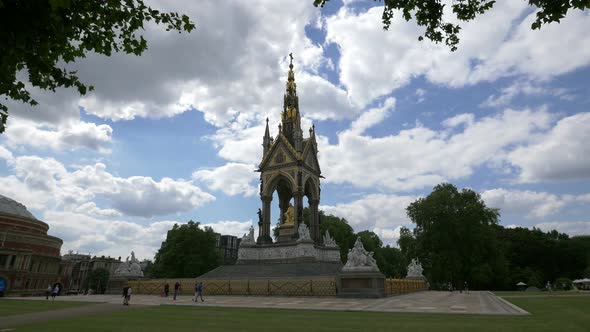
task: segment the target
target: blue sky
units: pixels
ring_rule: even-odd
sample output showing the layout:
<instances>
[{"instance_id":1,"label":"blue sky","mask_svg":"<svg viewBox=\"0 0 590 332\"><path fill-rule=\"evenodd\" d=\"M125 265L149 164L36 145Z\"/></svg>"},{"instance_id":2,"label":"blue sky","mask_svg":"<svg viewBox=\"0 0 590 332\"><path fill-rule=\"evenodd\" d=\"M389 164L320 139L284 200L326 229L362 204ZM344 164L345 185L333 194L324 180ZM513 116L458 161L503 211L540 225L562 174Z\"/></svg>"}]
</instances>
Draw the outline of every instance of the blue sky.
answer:
<instances>
[{"instance_id":1,"label":"blue sky","mask_svg":"<svg viewBox=\"0 0 590 332\"><path fill-rule=\"evenodd\" d=\"M272 135L276 135L287 72L287 54L293 51L296 79L305 129L315 123L323 175L321 209L347 219L356 231L368 229L377 232L386 243L395 244L401 226L411 227L404 208L418 197L427 195L435 184L446 182L478 191L489 206L501 209L501 224L554 229L571 234L590 234L590 110L590 36L585 32L590 24L589 12L571 12L562 23L543 27L540 31L529 30L534 13L525 0L498 4L487 14L463 26L458 52L451 52L443 45L416 41L422 30L413 23L395 18L389 31L382 31L379 2L367 1L331 1L321 11L311 5L312 1L283 1L258 0L229 2L153 2L151 6L190 14L198 28L190 34L167 33L161 28L148 26L144 35L150 47L142 57L119 55L108 58L92 54L73 65L83 80L96 86L95 92L83 97L68 89L53 93L30 89L41 105L33 108L12 102L7 132L0 137L0 193L25 204L38 218L50 224L50 233L64 239L63 252L70 250L123 257L133 250L142 258L152 258L173 223L197 220L224 234L242 235L251 226L259 206L257 164L261 157L265 120L268 116Z\"/></svg>"}]
</instances>

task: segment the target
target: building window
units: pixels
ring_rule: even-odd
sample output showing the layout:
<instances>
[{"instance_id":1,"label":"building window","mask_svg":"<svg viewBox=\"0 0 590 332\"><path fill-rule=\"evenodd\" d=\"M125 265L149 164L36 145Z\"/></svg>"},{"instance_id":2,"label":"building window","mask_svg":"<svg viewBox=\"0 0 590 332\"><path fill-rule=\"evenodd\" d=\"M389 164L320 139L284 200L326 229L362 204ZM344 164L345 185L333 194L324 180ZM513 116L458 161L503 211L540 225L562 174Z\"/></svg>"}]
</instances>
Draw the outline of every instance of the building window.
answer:
<instances>
[{"instance_id":1,"label":"building window","mask_svg":"<svg viewBox=\"0 0 590 332\"><path fill-rule=\"evenodd\" d=\"M11 258L10 262L9 267L12 267L10 268L14 267L15 262L16 258L16 255L12 255Z\"/></svg>"},{"instance_id":2,"label":"building window","mask_svg":"<svg viewBox=\"0 0 590 332\"><path fill-rule=\"evenodd\" d=\"M9 256L10 255L0 255L0 267L4 267L6 264L8 260Z\"/></svg>"}]
</instances>

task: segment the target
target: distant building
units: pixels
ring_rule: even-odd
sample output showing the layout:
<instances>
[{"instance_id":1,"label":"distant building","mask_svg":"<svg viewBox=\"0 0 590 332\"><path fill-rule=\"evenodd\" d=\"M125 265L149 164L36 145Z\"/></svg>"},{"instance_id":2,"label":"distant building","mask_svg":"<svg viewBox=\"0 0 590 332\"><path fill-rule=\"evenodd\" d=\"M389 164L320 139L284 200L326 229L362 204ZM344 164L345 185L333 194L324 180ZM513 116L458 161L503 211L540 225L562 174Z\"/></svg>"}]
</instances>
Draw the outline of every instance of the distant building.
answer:
<instances>
[{"instance_id":1,"label":"distant building","mask_svg":"<svg viewBox=\"0 0 590 332\"><path fill-rule=\"evenodd\" d=\"M69 253L62 256L62 260L63 264L69 266L71 270L70 278L70 282L64 286L67 292L72 293L84 293L88 288L87 279L91 271L100 268L106 268L109 272L110 276L113 276L114 272L121 263L120 259L102 256L99 257L69 252Z\"/></svg>"},{"instance_id":2,"label":"distant building","mask_svg":"<svg viewBox=\"0 0 590 332\"><path fill-rule=\"evenodd\" d=\"M25 206L7 197L0 195L0 295L9 294L34 294L44 292L48 286L59 282L62 286L67 280L68 267L61 264L60 251L63 241L55 236L46 235L50 226L36 218L27 210Z\"/></svg>"},{"instance_id":3,"label":"distant building","mask_svg":"<svg viewBox=\"0 0 590 332\"><path fill-rule=\"evenodd\" d=\"M223 257L223 264L232 264L236 262L238 253L238 250L241 239L235 236L229 235L223 235L216 233L216 246L218 250L222 253Z\"/></svg>"}]
</instances>

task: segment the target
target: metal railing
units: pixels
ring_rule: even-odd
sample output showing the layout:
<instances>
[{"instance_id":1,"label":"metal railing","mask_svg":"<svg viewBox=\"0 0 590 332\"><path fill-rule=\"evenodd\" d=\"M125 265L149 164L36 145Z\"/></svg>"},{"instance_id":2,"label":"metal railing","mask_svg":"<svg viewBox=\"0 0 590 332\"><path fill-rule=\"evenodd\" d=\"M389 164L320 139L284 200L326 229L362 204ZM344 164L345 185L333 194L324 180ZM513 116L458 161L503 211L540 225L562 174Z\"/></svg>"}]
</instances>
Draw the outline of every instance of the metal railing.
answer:
<instances>
[{"instance_id":1,"label":"metal railing","mask_svg":"<svg viewBox=\"0 0 590 332\"><path fill-rule=\"evenodd\" d=\"M288 279L255 279L233 280L201 279L185 278L183 279L157 279L133 281L129 281L128 285L133 288L133 294L139 294L158 295L163 296L165 284L169 284L170 296L174 291L174 286L177 281L181 284L179 294L190 295L194 293L196 283L201 282L203 283L205 295L256 295L269 296L273 295L278 296L337 296L336 278L325 278L303 279L294 278ZM426 290L427 286L426 282L422 280L392 279L385 279L385 293L388 295L396 295Z\"/></svg>"},{"instance_id":2,"label":"metal railing","mask_svg":"<svg viewBox=\"0 0 590 332\"><path fill-rule=\"evenodd\" d=\"M174 293L174 286L176 282L180 282L180 294L193 294L196 283L203 282L204 292L209 295L269 295L292 296L336 296L336 278L294 279L274 279L262 280L258 279L234 280L163 279L158 279L134 281L129 281L128 285L133 288L133 294L140 294L163 295L165 285L169 284L170 294Z\"/></svg>"}]
</instances>

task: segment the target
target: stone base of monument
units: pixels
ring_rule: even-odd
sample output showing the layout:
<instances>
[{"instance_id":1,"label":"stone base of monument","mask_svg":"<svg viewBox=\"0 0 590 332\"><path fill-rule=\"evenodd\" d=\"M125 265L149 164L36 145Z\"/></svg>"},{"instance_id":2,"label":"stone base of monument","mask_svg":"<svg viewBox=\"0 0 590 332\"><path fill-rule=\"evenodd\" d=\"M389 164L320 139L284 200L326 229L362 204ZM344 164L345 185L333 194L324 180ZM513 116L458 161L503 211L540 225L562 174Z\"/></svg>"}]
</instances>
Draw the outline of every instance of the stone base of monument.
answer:
<instances>
[{"instance_id":1,"label":"stone base of monument","mask_svg":"<svg viewBox=\"0 0 590 332\"><path fill-rule=\"evenodd\" d=\"M328 247L316 244L311 240L297 240L297 241L273 243L272 244L254 245L245 244L240 246L238 253L238 258L236 264L258 264L281 263L310 262L318 262L341 263L339 247Z\"/></svg>"},{"instance_id":2,"label":"stone base of monument","mask_svg":"<svg viewBox=\"0 0 590 332\"><path fill-rule=\"evenodd\" d=\"M294 225L284 225L284 224L280 226L279 231L278 241L279 243L292 241L294 236L296 232Z\"/></svg>"},{"instance_id":3,"label":"stone base of monument","mask_svg":"<svg viewBox=\"0 0 590 332\"><path fill-rule=\"evenodd\" d=\"M336 279L337 285L337 297L356 298L378 298L385 297L385 277L381 272L357 270L359 271L343 271L338 274Z\"/></svg>"},{"instance_id":4,"label":"stone base of monument","mask_svg":"<svg viewBox=\"0 0 590 332\"><path fill-rule=\"evenodd\" d=\"M240 246L238 253L238 259L235 265L223 265L199 277L203 279L257 279L292 278L335 277L342 267L339 248L314 244L313 240L300 240L296 241L258 245L254 244L244 244Z\"/></svg>"}]
</instances>

